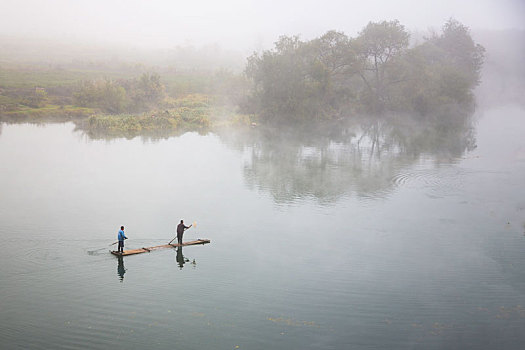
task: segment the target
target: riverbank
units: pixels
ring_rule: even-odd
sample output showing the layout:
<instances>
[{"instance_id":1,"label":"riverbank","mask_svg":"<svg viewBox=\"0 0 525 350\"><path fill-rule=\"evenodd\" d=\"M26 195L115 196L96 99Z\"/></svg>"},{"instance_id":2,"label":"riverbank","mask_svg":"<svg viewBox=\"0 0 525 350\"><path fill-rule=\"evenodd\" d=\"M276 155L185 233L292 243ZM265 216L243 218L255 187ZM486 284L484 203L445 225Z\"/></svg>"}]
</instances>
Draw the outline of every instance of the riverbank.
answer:
<instances>
[{"instance_id":1,"label":"riverbank","mask_svg":"<svg viewBox=\"0 0 525 350\"><path fill-rule=\"evenodd\" d=\"M0 122L52 122L75 121L87 118L95 113L94 108L81 107L70 105L65 105L67 106L50 104L42 107L34 108L26 106L20 106L12 110L0 111Z\"/></svg>"},{"instance_id":2,"label":"riverbank","mask_svg":"<svg viewBox=\"0 0 525 350\"><path fill-rule=\"evenodd\" d=\"M78 128L95 138L114 137L133 137L143 135L162 135L166 136L179 134L188 131L206 132L218 128L230 126L246 126L252 124L254 117L237 113L233 108L216 104L212 96L201 94L191 94L180 98L168 98L163 101L162 107L148 112L115 114L102 113L96 109L76 106L67 106L49 105L33 108L26 106L19 106L13 110L0 112L0 121L11 123L41 123L73 121Z\"/></svg>"},{"instance_id":3,"label":"riverbank","mask_svg":"<svg viewBox=\"0 0 525 350\"><path fill-rule=\"evenodd\" d=\"M212 97L200 94L193 94L176 99L171 98L164 101L163 107L155 110L138 114L121 114L115 115L99 113L93 115L79 123L79 127L95 137L110 136L118 136L129 137L154 134L172 135L187 131L194 131L205 132L218 127L229 126L249 125L252 121L250 116L237 113L231 108L214 104Z\"/></svg>"},{"instance_id":4,"label":"riverbank","mask_svg":"<svg viewBox=\"0 0 525 350\"><path fill-rule=\"evenodd\" d=\"M0 122L17 123L39 123L73 121L81 129L93 136L131 137L140 135L153 134L171 135L187 131L205 131L218 127L250 124L254 118L238 113L237 105L239 77L230 73L202 72L183 72L163 70L163 81L158 74L144 72L138 76L136 70L129 67L77 67L73 65L60 68L29 65L3 64L0 68Z\"/></svg>"}]
</instances>

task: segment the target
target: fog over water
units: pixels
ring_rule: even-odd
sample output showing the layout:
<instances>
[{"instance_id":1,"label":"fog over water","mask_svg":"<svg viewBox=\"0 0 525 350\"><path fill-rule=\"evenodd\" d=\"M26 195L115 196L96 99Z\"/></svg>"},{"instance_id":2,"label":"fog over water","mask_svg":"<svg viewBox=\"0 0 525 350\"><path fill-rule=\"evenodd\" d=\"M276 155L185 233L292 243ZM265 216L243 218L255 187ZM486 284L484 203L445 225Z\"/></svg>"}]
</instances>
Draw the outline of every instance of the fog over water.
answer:
<instances>
[{"instance_id":1,"label":"fog over water","mask_svg":"<svg viewBox=\"0 0 525 350\"><path fill-rule=\"evenodd\" d=\"M416 131L392 140L394 128L382 125L380 135L362 133L370 127L364 124L301 140L288 133L284 140L254 129L247 134L203 135L192 133L152 141L146 138L93 140L70 124L4 124L0 137L0 216L2 241L9 247L0 258L1 340L8 348L141 348L145 346L199 348L274 348L339 349L365 344L369 348L477 349L518 349L524 340L522 330L525 325L525 259L525 195L522 184L525 174L524 109L515 105L478 112L475 133L447 133L444 146L420 139ZM186 232L185 239L209 238L213 243L177 251L169 249L118 259L107 252L118 225L126 224L129 248L158 245L172 239L178 218L197 221L197 227Z\"/></svg>"}]
</instances>

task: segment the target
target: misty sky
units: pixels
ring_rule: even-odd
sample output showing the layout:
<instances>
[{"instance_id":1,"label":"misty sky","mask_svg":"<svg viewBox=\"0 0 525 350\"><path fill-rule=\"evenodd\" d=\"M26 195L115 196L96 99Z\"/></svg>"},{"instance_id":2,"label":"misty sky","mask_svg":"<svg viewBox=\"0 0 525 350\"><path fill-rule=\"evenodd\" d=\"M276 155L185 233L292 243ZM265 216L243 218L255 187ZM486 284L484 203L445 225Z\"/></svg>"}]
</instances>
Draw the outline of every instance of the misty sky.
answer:
<instances>
[{"instance_id":1,"label":"misty sky","mask_svg":"<svg viewBox=\"0 0 525 350\"><path fill-rule=\"evenodd\" d=\"M448 18L453 17L473 29L525 29L525 0L394 0L373 0L353 1L331 0L318 1L306 0L283 1L199 0L178 1L174 0L91 0L87 1L73 0L0 0L0 35L45 38L56 38L69 41L131 45L150 47L171 47L182 44L203 45L217 43L227 48L258 49L275 41L279 35L301 34L301 38L310 39L332 29L341 30L353 36L370 21L397 19L410 30L439 29Z\"/></svg>"}]
</instances>

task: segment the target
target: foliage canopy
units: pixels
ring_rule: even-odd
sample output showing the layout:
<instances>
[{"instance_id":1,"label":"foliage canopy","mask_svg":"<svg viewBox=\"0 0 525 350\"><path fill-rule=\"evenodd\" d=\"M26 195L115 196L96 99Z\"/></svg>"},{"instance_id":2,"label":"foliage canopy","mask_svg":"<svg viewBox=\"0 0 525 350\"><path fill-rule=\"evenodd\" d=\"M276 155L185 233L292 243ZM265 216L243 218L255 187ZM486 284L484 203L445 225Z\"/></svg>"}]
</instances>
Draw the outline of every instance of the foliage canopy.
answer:
<instances>
[{"instance_id":1,"label":"foliage canopy","mask_svg":"<svg viewBox=\"0 0 525 350\"><path fill-rule=\"evenodd\" d=\"M259 115L262 121L277 122L318 119L342 118L357 113L379 113L387 111L414 112L424 115L445 103L471 103L473 87L479 84L485 49L473 41L468 28L451 18L443 27L441 34L428 38L421 44L409 47L410 35L398 21L371 22L353 39L341 32L330 31L318 38L308 41L302 41L296 36L279 38L274 48L251 56L248 60L245 72L252 83L252 90L244 106L251 112Z\"/></svg>"}]
</instances>

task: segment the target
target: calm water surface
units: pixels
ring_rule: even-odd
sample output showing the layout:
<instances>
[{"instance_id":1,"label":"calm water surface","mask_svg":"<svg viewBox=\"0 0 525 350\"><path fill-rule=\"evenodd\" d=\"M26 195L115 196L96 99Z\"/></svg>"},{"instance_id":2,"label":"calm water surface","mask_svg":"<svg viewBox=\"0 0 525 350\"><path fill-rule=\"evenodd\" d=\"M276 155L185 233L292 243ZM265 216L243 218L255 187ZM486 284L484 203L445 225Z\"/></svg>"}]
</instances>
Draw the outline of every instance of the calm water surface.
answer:
<instances>
[{"instance_id":1,"label":"calm water surface","mask_svg":"<svg viewBox=\"0 0 525 350\"><path fill-rule=\"evenodd\" d=\"M365 135L365 126L325 137L313 138L271 137L259 132L199 135L195 133L160 140L134 139L95 140L76 130L72 124L24 125L3 124L0 130L0 236L3 246L0 261L0 344L7 349L161 348L186 349L520 349L525 340L525 110L514 106L478 112L473 129L432 142L422 134L417 139L380 123L373 126L378 133ZM121 224L126 226L128 249L166 243L175 236L175 226L181 218L198 226L187 231L184 239L209 238L212 244L184 248L182 252L166 250L118 259L107 252Z\"/></svg>"}]
</instances>

